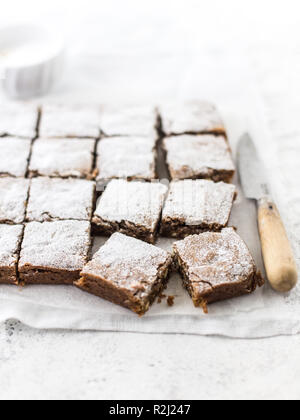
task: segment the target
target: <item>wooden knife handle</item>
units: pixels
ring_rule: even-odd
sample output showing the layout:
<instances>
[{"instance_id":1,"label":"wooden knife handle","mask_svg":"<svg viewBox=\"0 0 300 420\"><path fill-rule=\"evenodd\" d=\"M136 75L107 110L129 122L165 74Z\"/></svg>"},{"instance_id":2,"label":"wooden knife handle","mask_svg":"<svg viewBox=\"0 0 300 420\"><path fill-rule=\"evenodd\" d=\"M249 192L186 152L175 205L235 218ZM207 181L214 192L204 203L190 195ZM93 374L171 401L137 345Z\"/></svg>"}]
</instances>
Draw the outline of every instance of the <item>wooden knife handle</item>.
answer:
<instances>
[{"instance_id":1,"label":"wooden knife handle","mask_svg":"<svg viewBox=\"0 0 300 420\"><path fill-rule=\"evenodd\" d=\"M288 239L286 231L277 208L275 204L267 198L259 200L258 207L258 218L259 230L261 239L263 256L268 279L272 287L279 292L289 292L297 285L298 277L297 268L293 253L292 248Z\"/></svg>"}]
</instances>

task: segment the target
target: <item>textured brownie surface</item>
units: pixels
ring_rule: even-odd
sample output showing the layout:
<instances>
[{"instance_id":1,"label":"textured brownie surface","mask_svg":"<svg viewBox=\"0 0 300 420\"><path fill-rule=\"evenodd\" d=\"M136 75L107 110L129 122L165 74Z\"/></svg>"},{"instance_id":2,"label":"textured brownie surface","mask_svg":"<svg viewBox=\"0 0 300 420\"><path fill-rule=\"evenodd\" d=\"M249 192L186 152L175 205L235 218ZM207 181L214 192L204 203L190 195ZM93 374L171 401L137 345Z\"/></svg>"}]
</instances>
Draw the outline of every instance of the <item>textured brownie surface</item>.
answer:
<instances>
[{"instance_id":1,"label":"textured brownie surface","mask_svg":"<svg viewBox=\"0 0 300 420\"><path fill-rule=\"evenodd\" d=\"M96 141L91 139L39 139L34 142L31 159L29 167L30 176L40 176L61 177L65 178L70 177L82 178L89 177L92 175L95 146Z\"/></svg>"},{"instance_id":2,"label":"textured brownie surface","mask_svg":"<svg viewBox=\"0 0 300 420\"><path fill-rule=\"evenodd\" d=\"M87 292L91 293L132 310L142 316L149 308L155 299L162 291L166 285L168 278L168 273L172 262L172 258L166 251L148 244L144 242L118 233L115 233L99 251L95 254L93 258L83 269L81 273L81 280L75 284Z\"/></svg>"},{"instance_id":3,"label":"textured brownie surface","mask_svg":"<svg viewBox=\"0 0 300 420\"><path fill-rule=\"evenodd\" d=\"M264 281L261 275L258 271L249 250L244 242L232 228L227 228L218 233L206 233L190 236L184 240L174 244L174 253L180 270L183 276L183 281L194 302L195 306L202 306L205 310L206 304L230 298L252 293L257 287L263 285Z\"/></svg>"},{"instance_id":4,"label":"textured brownie surface","mask_svg":"<svg viewBox=\"0 0 300 420\"><path fill-rule=\"evenodd\" d=\"M19 254L19 249L22 237L23 231L23 226L19 225L12 226L10 225L0 225L0 284L17 284L17 265Z\"/></svg>"},{"instance_id":5,"label":"textured brownie surface","mask_svg":"<svg viewBox=\"0 0 300 420\"><path fill-rule=\"evenodd\" d=\"M156 178L156 169L155 171L156 159L155 146L156 140L152 137L114 137L101 140L98 145L97 157L98 180L106 180L116 178L139 179L150 180Z\"/></svg>"},{"instance_id":6,"label":"textured brownie surface","mask_svg":"<svg viewBox=\"0 0 300 420\"><path fill-rule=\"evenodd\" d=\"M97 232L101 234L110 234L118 231L151 243L155 242L156 235L164 201L167 191L167 187L161 183L131 182L123 180L112 180L109 184L99 200L93 219L94 227Z\"/></svg>"},{"instance_id":7,"label":"textured brownie surface","mask_svg":"<svg viewBox=\"0 0 300 420\"><path fill-rule=\"evenodd\" d=\"M24 222L30 181L26 179L20 178L11 178L8 177L4 178L0 178L0 223L15 224L19 224Z\"/></svg>"},{"instance_id":8,"label":"textured brownie surface","mask_svg":"<svg viewBox=\"0 0 300 420\"><path fill-rule=\"evenodd\" d=\"M27 209L26 218L27 221L40 221L38 222L57 220L91 220L93 208L93 204L95 200L95 183L91 181L76 179L59 179L53 178L42 177L32 179Z\"/></svg>"},{"instance_id":9,"label":"textured brownie surface","mask_svg":"<svg viewBox=\"0 0 300 420\"><path fill-rule=\"evenodd\" d=\"M203 135L198 136L186 135L165 138L163 144L167 157L167 163L169 170L172 179L195 179L199 178L210 179L216 181L230 182L235 172L235 168L228 144L223 136Z\"/></svg>"},{"instance_id":10,"label":"textured brownie surface","mask_svg":"<svg viewBox=\"0 0 300 420\"><path fill-rule=\"evenodd\" d=\"M183 238L190 234L200 233L206 231L218 231L227 226L233 204L236 194L236 189L233 185L222 183L216 183L206 180L186 180L182 181L175 181L171 183L170 188L163 211L162 216L161 231L163 235L178 238Z\"/></svg>"},{"instance_id":11,"label":"textured brownie surface","mask_svg":"<svg viewBox=\"0 0 300 420\"><path fill-rule=\"evenodd\" d=\"M192 101L182 104L174 104L161 107L160 112L162 120L162 126L164 133L168 135L176 134L201 134L206 133L221 134L225 134L225 128L221 117L215 105L208 102Z\"/></svg>"},{"instance_id":12,"label":"textured brownie surface","mask_svg":"<svg viewBox=\"0 0 300 420\"><path fill-rule=\"evenodd\" d=\"M0 176L25 177L27 170L28 164L31 148L31 140L27 139L23 139L7 137L0 139Z\"/></svg>"},{"instance_id":13,"label":"textured brownie surface","mask_svg":"<svg viewBox=\"0 0 300 420\"><path fill-rule=\"evenodd\" d=\"M100 134L100 107L94 106L75 106L53 105L45 105L42 110L40 125L40 137L57 138L86 138L84 137L97 138Z\"/></svg>"},{"instance_id":14,"label":"textured brownie surface","mask_svg":"<svg viewBox=\"0 0 300 420\"><path fill-rule=\"evenodd\" d=\"M0 136L6 135L19 137L30 138L34 138L36 135L36 131L38 119L38 109L34 106L26 104L16 104L12 104L0 105Z\"/></svg>"},{"instance_id":15,"label":"textured brownie surface","mask_svg":"<svg viewBox=\"0 0 300 420\"><path fill-rule=\"evenodd\" d=\"M71 284L79 278L80 271L87 262L91 244L90 229L90 223L83 221L59 221L57 222L46 222L42 223L34 222L28 223L25 228L19 264L19 270L20 280L25 283L60 284Z\"/></svg>"},{"instance_id":16,"label":"textured brownie surface","mask_svg":"<svg viewBox=\"0 0 300 420\"><path fill-rule=\"evenodd\" d=\"M155 129L157 125L157 114L154 107L132 106L128 106L123 108L117 107L104 108L101 118L101 128L104 133L109 136L115 135L118 136L149 136L153 137L155 133Z\"/></svg>"}]
</instances>

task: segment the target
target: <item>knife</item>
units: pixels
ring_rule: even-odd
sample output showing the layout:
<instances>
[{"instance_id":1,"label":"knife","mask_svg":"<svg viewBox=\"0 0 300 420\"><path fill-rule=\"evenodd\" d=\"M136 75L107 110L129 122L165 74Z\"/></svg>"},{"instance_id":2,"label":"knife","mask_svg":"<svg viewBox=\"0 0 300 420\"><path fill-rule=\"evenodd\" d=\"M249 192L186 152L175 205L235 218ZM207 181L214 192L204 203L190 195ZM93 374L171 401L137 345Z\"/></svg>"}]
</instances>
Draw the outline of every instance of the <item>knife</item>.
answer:
<instances>
[{"instance_id":1,"label":"knife","mask_svg":"<svg viewBox=\"0 0 300 420\"><path fill-rule=\"evenodd\" d=\"M246 197L253 200L256 200L258 209L258 223L263 255L267 277L271 285L276 291L285 293L290 291L296 286L298 279L297 267L291 246L284 226L277 208L271 197L270 191L263 164L258 155L254 143L249 134L244 134L240 140L238 148L238 163L241 182Z\"/></svg>"}]
</instances>

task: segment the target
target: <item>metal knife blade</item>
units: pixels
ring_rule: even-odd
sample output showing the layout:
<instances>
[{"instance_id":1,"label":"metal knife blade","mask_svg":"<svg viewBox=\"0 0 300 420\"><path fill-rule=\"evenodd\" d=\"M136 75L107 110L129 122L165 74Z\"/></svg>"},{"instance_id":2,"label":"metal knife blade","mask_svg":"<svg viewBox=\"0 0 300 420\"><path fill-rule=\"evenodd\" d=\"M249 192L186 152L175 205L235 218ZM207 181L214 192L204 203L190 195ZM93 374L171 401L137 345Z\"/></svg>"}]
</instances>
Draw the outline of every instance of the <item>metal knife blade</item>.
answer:
<instances>
[{"instance_id":1,"label":"metal knife blade","mask_svg":"<svg viewBox=\"0 0 300 420\"><path fill-rule=\"evenodd\" d=\"M246 133L241 138L238 147L238 164L241 183L246 197L252 199L259 200L270 195L270 190L268 184L266 175L263 163L259 157L254 143L250 135Z\"/></svg>"}]
</instances>

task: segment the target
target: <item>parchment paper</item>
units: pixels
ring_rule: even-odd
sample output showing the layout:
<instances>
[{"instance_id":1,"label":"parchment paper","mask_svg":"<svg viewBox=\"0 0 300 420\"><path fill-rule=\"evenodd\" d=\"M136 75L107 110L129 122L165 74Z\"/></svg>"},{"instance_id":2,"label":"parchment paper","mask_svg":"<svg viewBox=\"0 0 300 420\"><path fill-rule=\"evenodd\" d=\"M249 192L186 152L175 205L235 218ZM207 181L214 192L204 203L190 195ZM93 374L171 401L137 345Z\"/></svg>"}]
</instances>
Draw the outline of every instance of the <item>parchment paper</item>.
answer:
<instances>
[{"instance_id":1,"label":"parchment paper","mask_svg":"<svg viewBox=\"0 0 300 420\"><path fill-rule=\"evenodd\" d=\"M295 334L300 332L299 289L288 295L279 295L272 291L268 284L250 296L230 300L209 306L209 315L204 315L201 310L193 307L191 300L182 287L179 275L173 275L166 293L175 296L175 305L170 308L164 300L161 304L155 304L146 316L141 319L124 309L72 287L58 286L30 286L23 288L0 286L0 322L9 318L17 319L33 327L46 328L85 329L109 331L124 331L150 333L174 333L216 335L248 338L272 336L282 334ZM157 103L202 98L214 101L219 105L227 126L234 154L239 136L249 130L263 156L272 181L272 164L275 151L265 124L262 108L256 87L248 70L247 60L242 62L239 55L224 55L220 52L212 52L206 56L196 57L157 57L153 68L153 57L122 57L122 61L116 57L106 57L102 60L89 57L74 58L72 69L67 82L49 97L43 99L44 102L97 103ZM238 227L238 232L247 243L260 269L263 270L260 245L257 232L256 210L255 203L245 200L241 191L234 208L230 224ZM157 245L167 248L171 247L173 240L160 239ZM98 246L107 239L101 238L97 241ZM237 177L235 182L240 190ZM271 184L276 190L276 182Z\"/></svg>"}]
</instances>

